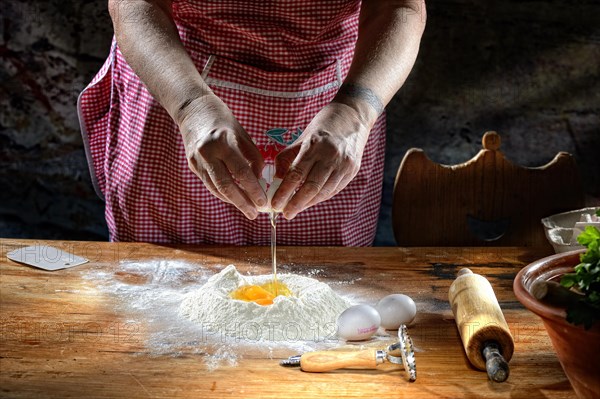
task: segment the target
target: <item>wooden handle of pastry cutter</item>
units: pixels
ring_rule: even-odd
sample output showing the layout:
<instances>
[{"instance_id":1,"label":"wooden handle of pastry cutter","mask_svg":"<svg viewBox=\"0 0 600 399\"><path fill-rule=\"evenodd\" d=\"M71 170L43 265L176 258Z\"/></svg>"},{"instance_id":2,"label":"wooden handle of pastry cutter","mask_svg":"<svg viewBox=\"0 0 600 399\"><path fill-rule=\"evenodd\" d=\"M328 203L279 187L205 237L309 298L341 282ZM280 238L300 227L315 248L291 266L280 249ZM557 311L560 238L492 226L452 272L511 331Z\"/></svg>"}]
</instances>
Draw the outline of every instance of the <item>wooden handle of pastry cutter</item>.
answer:
<instances>
[{"instance_id":1,"label":"wooden handle of pastry cutter","mask_svg":"<svg viewBox=\"0 0 600 399\"><path fill-rule=\"evenodd\" d=\"M363 350L361 351L321 351L309 352L302 355L300 361L301 369L306 372L325 372L350 367L375 368L378 364L376 357L376 350Z\"/></svg>"},{"instance_id":2,"label":"wooden handle of pastry cutter","mask_svg":"<svg viewBox=\"0 0 600 399\"><path fill-rule=\"evenodd\" d=\"M493 381L501 382L508 378L509 371L507 362L511 359L514 349L514 341L489 281L480 275L474 274L468 269L462 269L449 289L449 300L467 357L473 366L481 370L486 370Z\"/></svg>"}]
</instances>

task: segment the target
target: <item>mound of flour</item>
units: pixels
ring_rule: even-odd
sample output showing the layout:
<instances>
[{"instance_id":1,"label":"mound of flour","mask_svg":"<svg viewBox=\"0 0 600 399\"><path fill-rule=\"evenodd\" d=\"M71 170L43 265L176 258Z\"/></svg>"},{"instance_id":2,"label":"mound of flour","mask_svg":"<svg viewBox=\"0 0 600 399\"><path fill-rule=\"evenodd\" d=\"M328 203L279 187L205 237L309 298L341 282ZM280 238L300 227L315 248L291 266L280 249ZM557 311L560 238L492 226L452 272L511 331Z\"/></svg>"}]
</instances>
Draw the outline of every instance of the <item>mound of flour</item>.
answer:
<instances>
[{"instance_id":1,"label":"mound of flour","mask_svg":"<svg viewBox=\"0 0 600 399\"><path fill-rule=\"evenodd\" d=\"M187 294L180 306L180 314L199 324L203 333L218 338L219 334L245 340L270 341L319 341L336 338L336 320L340 313L350 306L349 302L335 293L328 285L312 278L290 274L278 275L278 280L286 284L294 295L290 297L279 296L274 299L273 305L262 306L255 303L230 299L229 294L239 287L246 285L260 285L272 280L272 275L242 276L233 265L229 265L219 273L213 276L198 290Z\"/></svg>"}]
</instances>

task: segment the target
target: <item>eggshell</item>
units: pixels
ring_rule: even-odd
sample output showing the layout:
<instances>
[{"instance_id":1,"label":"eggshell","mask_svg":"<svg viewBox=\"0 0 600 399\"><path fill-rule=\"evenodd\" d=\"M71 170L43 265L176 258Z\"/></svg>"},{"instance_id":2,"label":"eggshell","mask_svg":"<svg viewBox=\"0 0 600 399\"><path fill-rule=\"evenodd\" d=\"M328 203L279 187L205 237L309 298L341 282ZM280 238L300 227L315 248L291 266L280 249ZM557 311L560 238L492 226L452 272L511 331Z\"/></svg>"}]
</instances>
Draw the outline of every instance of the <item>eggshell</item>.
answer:
<instances>
[{"instance_id":1,"label":"eggshell","mask_svg":"<svg viewBox=\"0 0 600 399\"><path fill-rule=\"evenodd\" d=\"M385 297L380 300L375 307L381 318L381 327L388 329L398 329L403 324L408 324L415 318L417 309L415 303L409 296L402 294L393 294Z\"/></svg>"},{"instance_id":2,"label":"eggshell","mask_svg":"<svg viewBox=\"0 0 600 399\"><path fill-rule=\"evenodd\" d=\"M269 206L271 202L275 193L279 188L282 182L282 178L274 178L268 189L267 193L266 193L268 200L269 204Z\"/></svg>"},{"instance_id":3,"label":"eggshell","mask_svg":"<svg viewBox=\"0 0 600 399\"><path fill-rule=\"evenodd\" d=\"M362 304L350 307L340 314L337 321L338 330L337 332L339 337L349 341L355 341L366 340L376 333L380 325L381 319L379 313L372 307L368 305Z\"/></svg>"},{"instance_id":4,"label":"eggshell","mask_svg":"<svg viewBox=\"0 0 600 399\"><path fill-rule=\"evenodd\" d=\"M265 179L259 179L259 183L266 192L267 200L267 205L259 208L257 210L262 213L269 213L274 211L277 212L281 212L280 210L276 210L271 207L271 202L275 193L282 183L282 179L278 178L274 178L271 183L267 183ZM267 187L268 184L268 189Z\"/></svg>"}]
</instances>

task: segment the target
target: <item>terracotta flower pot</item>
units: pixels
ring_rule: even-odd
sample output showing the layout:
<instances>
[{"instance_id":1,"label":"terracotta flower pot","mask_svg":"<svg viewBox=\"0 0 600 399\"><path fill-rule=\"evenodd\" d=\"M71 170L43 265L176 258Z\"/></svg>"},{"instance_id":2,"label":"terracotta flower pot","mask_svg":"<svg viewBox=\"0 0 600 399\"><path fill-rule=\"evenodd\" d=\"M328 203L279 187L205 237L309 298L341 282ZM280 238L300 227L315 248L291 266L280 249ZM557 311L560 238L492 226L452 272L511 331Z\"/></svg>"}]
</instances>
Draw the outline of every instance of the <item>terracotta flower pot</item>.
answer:
<instances>
[{"instance_id":1,"label":"terracotta flower pot","mask_svg":"<svg viewBox=\"0 0 600 399\"><path fill-rule=\"evenodd\" d=\"M580 263L579 256L584 251L580 250L550 256L531 263L520 271L515 278L513 286L516 297L526 308L541 317L563 369L579 398L600 398L600 323L596 323L591 329L586 330L581 326L575 326L567 322L565 309L548 305L536 299L530 292L530 288L535 281L546 281L550 280L559 281L562 275L573 271L573 267Z\"/></svg>"}]
</instances>

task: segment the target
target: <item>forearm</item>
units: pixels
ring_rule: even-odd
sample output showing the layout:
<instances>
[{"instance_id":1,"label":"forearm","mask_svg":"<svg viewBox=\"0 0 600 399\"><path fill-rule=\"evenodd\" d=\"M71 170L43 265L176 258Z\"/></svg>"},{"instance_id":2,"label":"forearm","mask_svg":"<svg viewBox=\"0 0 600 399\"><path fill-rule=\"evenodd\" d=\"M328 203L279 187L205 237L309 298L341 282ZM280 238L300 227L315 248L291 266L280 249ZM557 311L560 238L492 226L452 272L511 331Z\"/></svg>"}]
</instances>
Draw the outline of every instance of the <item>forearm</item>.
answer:
<instances>
[{"instance_id":1,"label":"forearm","mask_svg":"<svg viewBox=\"0 0 600 399\"><path fill-rule=\"evenodd\" d=\"M179 125L194 103L205 95L211 93L210 89L204 82L181 42L171 15L171 0L109 0L109 9L113 23L117 42L124 57L152 94Z\"/></svg>"},{"instance_id":2,"label":"forearm","mask_svg":"<svg viewBox=\"0 0 600 399\"><path fill-rule=\"evenodd\" d=\"M372 125L383 109L406 80L415 62L426 19L425 3L421 0L387 1L363 0L360 16L359 34L352 63L348 74L334 101L344 103L355 109L367 125Z\"/></svg>"}]
</instances>

